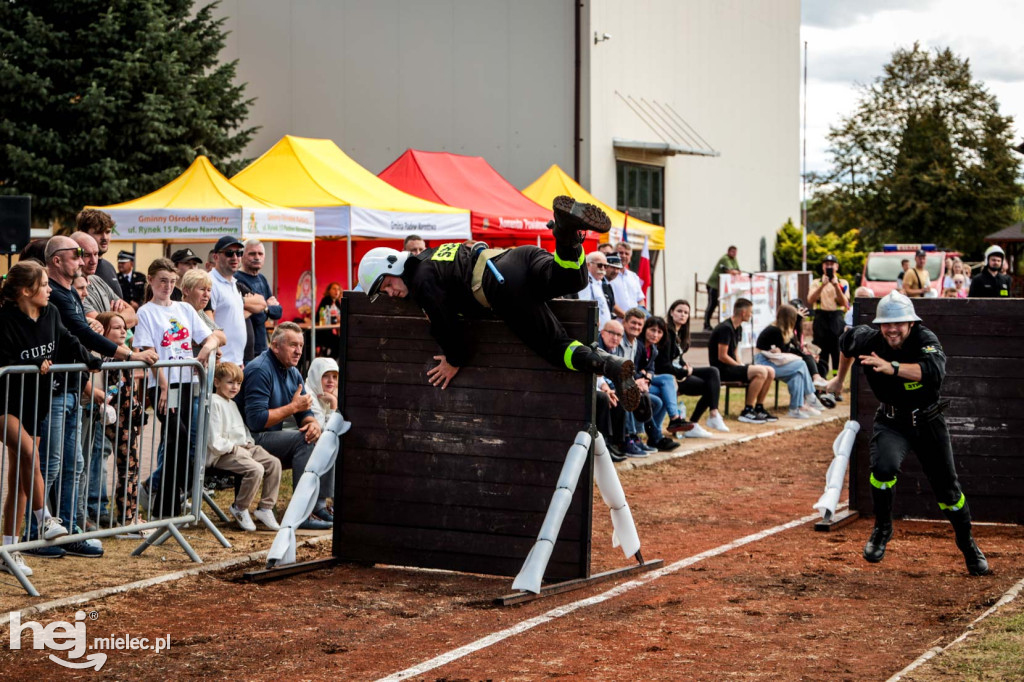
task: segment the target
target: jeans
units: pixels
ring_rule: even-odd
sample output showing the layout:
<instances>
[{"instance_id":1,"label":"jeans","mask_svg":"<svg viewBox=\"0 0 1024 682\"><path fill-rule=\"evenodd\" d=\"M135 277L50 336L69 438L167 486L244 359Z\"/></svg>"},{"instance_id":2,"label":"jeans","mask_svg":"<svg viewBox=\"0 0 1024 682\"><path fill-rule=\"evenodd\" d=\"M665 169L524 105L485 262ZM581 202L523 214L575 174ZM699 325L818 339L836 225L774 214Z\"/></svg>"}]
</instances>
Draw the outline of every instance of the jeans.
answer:
<instances>
[{"instance_id":1,"label":"jeans","mask_svg":"<svg viewBox=\"0 0 1024 682\"><path fill-rule=\"evenodd\" d=\"M652 419L644 424L645 430L649 437L659 440L663 437L660 428L666 414L666 409L661 399L655 393L651 392L647 394L651 400L652 408ZM627 412L625 416L625 421L624 430L625 434L638 434L638 430L635 417L632 413Z\"/></svg>"},{"instance_id":2,"label":"jeans","mask_svg":"<svg viewBox=\"0 0 1024 682\"><path fill-rule=\"evenodd\" d=\"M51 512L63 521L66 528L72 529L80 519L76 516L77 482L85 464L79 446L79 434L80 412L77 392L64 392L53 396L49 414L42 422L40 430L40 444L46 495ZM31 523L32 538L36 536L38 529L34 514Z\"/></svg>"},{"instance_id":3,"label":"jeans","mask_svg":"<svg viewBox=\"0 0 1024 682\"><path fill-rule=\"evenodd\" d=\"M661 375L655 375L651 381L650 388L651 393L657 395L663 403L668 416L672 419L678 418L680 415L678 404L678 398L676 390L677 383L675 377L669 374L663 374Z\"/></svg>"},{"instance_id":4,"label":"jeans","mask_svg":"<svg viewBox=\"0 0 1024 682\"><path fill-rule=\"evenodd\" d=\"M814 393L812 378L803 360L795 360L784 365L776 365L770 362L762 353L757 353L754 364L774 367L776 378L786 382L790 395L790 409L797 409L803 406L805 395Z\"/></svg>"}]
</instances>

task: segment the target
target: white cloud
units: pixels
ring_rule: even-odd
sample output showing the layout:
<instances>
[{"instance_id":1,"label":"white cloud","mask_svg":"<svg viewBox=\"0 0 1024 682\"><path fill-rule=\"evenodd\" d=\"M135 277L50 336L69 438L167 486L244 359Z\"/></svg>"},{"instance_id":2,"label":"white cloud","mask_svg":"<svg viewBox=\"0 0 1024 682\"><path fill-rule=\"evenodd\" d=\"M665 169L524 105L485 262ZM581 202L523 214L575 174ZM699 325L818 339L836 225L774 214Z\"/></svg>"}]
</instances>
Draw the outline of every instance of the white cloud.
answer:
<instances>
[{"instance_id":1,"label":"white cloud","mask_svg":"<svg viewBox=\"0 0 1024 682\"><path fill-rule=\"evenodd\" d=\"M803 25L830 28L846 27L854 23L868 20L874 15L885 10L910 9L916 11L924 11L937 0L861 0L857 1L841 0L803 0L801 8Z\"/></svg>"}]
</instances>

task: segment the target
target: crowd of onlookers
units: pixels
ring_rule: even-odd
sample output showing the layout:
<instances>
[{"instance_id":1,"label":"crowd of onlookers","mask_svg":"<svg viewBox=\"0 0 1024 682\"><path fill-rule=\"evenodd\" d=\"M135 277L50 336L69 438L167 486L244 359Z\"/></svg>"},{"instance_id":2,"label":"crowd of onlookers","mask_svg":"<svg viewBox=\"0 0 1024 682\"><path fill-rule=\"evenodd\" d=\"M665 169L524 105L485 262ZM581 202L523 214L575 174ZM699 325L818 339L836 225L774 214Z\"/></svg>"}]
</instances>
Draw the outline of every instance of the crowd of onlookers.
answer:
<instances>
[{"instance_id":1,"label":"crowd of onlookers","mask_svg":"<svg viewBox=\"0 0 1024 682\"><path fill-rule=\"evenodd\" d=\"M105 212L88 209L78 215L74 234L30 242L4 279L0 294L0 366L35 365L37 374L8 374L0 389L4 428L0 436L9 453L3 517L3 544L39 539L49 540L99 529L139 526L149 520L177 516L200 500L190 500L194 461L202 456L210 468L237 480L230 512L243 530L256 530L255 521L272 530L279 529L274 512L282 470L291 468L294 483L300 479L329 414L337 407L338 365L332 358L316 358L303 378L297 366L303 356L304 330L294 322L278 323L268 338L266 320L279 320L283 313L263 273L265 247L258 241L224 236L214 245L207 264L188 247L151 262L144 273L136 272L133 253L120 251L117 268L102 257L109 247L113 223ZM36 557L101 557L104 551L101 539L85 537L23 551ZM319 496L302 528L324 530L333 524L333 470L322 477ZM215 358L206 453L195 452L203 402L200 377L210 358ZM142 480L142 430L153 414L159 439L146 480ZM90 371L50 372L51 365L85 363ZM111 494L106 478L112 456L116 481ZM32 571L18 551L11 557L27 575ZM103 361L128 361L132 366L102 367ZM127 528L125 535L142 537L146 530ZM296 428L283 428L292 419Z\"/></svg>"}]
</instances>

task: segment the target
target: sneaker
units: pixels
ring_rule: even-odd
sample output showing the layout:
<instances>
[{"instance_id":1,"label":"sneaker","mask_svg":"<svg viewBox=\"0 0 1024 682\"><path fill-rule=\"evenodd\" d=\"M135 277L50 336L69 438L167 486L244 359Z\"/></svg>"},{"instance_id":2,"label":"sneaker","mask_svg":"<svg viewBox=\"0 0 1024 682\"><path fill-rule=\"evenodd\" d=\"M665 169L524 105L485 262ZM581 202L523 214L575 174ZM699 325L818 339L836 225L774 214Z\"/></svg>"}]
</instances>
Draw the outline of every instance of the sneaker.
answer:
<instances>
[{"instance_id":1,"label":"sneaker","mask_svg":"<svg viewBox=\"0 0 1024 682\"><path fill-rule=\"evenodd\" d=\"M805 405L816 410L821 410L825 409L824 406L815 394L810 394L805 397Z\"/></svg>"},{"instance_id":2,"label":"sneaker","mask_svg":"<svg viewBox=\"0 0 1024 682\"><path fill-rule=\"evenodd\" d=\"M229 506L229 512L235 519L243 531L252 532L256 531L256 527L250 516L248 509L238 509L233 504Z\"/></svg>"},{"instance_id":3,"label":"sneaker","mask_svg":"<svg viewBox=\"0 0 1024 682\"><path fill-rule=\"evenodd\" d=\"M47 541L68 535L68 530L62 524L61 519L51 516L43 521L42 538Z\"/></svg>"},{"instance_id":4,"label":"sneaker","mask_svg":"<svg viewBox=\"0 0 1024 682\"><path fill-rule=\"evenodd\" d=\"M811 417L818 417L822 415L822 411L814 407L805 404L800 410Z\"/></svg>"},{"instance_id":5,"label":"sneaker","mask_svg":"<svg viewBox=\"0 0 1024 682\"><path fill-rule=\"evenodd\" d=\"M643 449L641 447L639 441L631 438L626 440L623 450L623 454L627 457L632 458L638 458L647 457L648 453Z\"/></svg>"},{"instance_id":6,"label":"sneaker","mask_svg":"<svg viewBox=\"0 0 1024 682\"><path fill-rule=\"evenodd\" d=\"M842 402L843 400L842 395L838 393L834 393L836 394L831 394L836 402Z\"/></svg>"},{"instance_id":7,"label":"sneaker","mask_svg":"<svg viewBox=\"0 0 1024 682\"><path fill-rule=\"evenodd\" d=\"M638 437L635 439L637 444L644 452L649 453L653 453L658 451L658 449L645 442L641 440Z\"/></svg>"},{"instance_id":8,"label":"sneaker","mask_svg":"<svg viewBox=\"0 0 1024 682\"><path fill-rule=\"evenodd\" d=\"M328 530L332 528L333 524L319 519L314 516L311 516L305 520L298 528L304 530Z\"/></svg>"},{"instance_id":9,"label":"sneaker","mask_svg":"<svg viewBox=\"0 0 1024 682\"><path fill-rule=\"evenodd\" d=\"M721 414L714 416L709 416L706 423L708 427L720 432L729 432L730 430L726 425Z\"/></svg>"},{"instance_id":10,"label":"sneaker","mask_svg":"<svg viewBox=\"0 0 1024 682\"><path fill-rule=\"evenodd\" d=\"M33 575L33 570L28 566L20 552L15 551L10 553L12 561L20 569L24 576L28 577ZM8 573L15 574L9 565L0 558L0 570Z\"/></svg>"},{"instance_id":11,"label":"sneaker","mask_svg":"<svg viewBox=\"0 0 1024 682\"><path fill-rule=\"evenodd\" d=\"M333 508L325 505L324 507L314 508L313 515L322 520L333 524L334 520Z\"/></svg>"},{"instance_id":12,"label":"sneaker","mask_svg":"<svg viewBox=\"0 0 1024 682\"><path fill-rule=\"evenodd\" d=\"M813 379L813 383L814 387L820 389L824 389L828 385L828 381L819 375L816 375L816 378Z\"/></svg>"},{"instance_id":13,"label":"sneaker","mask_svg":"<svg viewBox=\"0 0 1024 682\"><path fill-rule=\"evenodd\" d=\"M265 509L259 508L252 515L254 519L270 530L276 531L280 530L280 526L274 515L273 509Z\"/></svg>"},{"instance_id":14,"label":"sneaker","mask_svg":"<svg viewBox=\"0 0 1024 682\"><path fill-rule=\"evenodd\" d=\"M812 415L802 409L798 408L790 408L787 413L787 417L795 419L810 419Z\"/></svg>"},{"instance_id":15,"label":"sneaker","mask_svg":"<svg viewBox=\"0 0 1024 682\"><path fill-rule=\"evenodd\" d=\"M658 451L665 452L671 451L676 449L681 445L668 437L664 437L657 442L656 445Z\"/></svg>"},{"instance_id":16,"label":"sneaker","mask_svg":"<svg viewBox=\"0 0 1024 682\"><path fill-rule=\"evenodd\" d=\"M694 428L682 434L686 438L711 438L714 436L698 424L694 424Z\"/></svg>"},{"instance_id":17,"label":"sneaker","mask_svg":"<svg viewBox=\"0 0 1024 682\"><path fill-rule=\"evenodd\" d=\"M94 540L82 540L77 542L61 545L68 555L89 558L99 558L103 556L104 550L100 541Z\"/></svg>"},{"instance_id":18,"label":"sneaker","mask_svg":"<svg viewBox=\"0 0 1024 682\"><path fill-rule=\"evenodd\" d=\"M836 400L834 395L830 393L825 392L821 392L815 395L818 400L825 408L832 409L836 407Z\"/></svg>"},{"instance_id":19,"label":"sneaker","mask_svg":"<svg viewBox=\"0 0 1024 682\"><path fill-rule=\"evenodd\" d=\"M762 418L766 422L774 422L778 421L778 417L774 416L765 409L763 405L757 405L754 409L755 414Z\"/></svg>"},{"instance_id":20,"label":"sneaker","mask_svg":"<svg viewBox=\"0 0 1024 682\"><path fill-rule=\"evenodd\" d=\"M738 421L746 423L761 424L765 423L766 419L759 414L751 406L746 406L738 417Z\"/></svg>"},{"instance_id":21,"label":"sneaker","mask_svg":"<svg viewBox=\"0 0 1024 682\"><path fill-rule=\"evenodd\" d=\"M678 417L670 420L667 426L667 431L674 434L685 432L692 430L695 425L691 422Z\"/></svg>"},{"instance_id":22,"label":"sneaker","mask_svg":"<svg viewBox=\"0 0 1024 682\"><path fill-rule=\"evenodd\" d=\"M623 452L621 447L617 445L611 443L607 443L607 448L609 455L613 462L620 462L625 460L626 456Z\"/></svg>"},{"instance_id":23,"label":"sneaker","mask_svg":"<svg viewBox=\"0 0 1024 682\"><path fill-rule=\"evenodd\" d=\"M44 546L38 548L22 550L22 553L35 557L42 558L48 558L57 559L62 558L66 555L66 551L60 546Z\"/></svg>"}]
</instances>

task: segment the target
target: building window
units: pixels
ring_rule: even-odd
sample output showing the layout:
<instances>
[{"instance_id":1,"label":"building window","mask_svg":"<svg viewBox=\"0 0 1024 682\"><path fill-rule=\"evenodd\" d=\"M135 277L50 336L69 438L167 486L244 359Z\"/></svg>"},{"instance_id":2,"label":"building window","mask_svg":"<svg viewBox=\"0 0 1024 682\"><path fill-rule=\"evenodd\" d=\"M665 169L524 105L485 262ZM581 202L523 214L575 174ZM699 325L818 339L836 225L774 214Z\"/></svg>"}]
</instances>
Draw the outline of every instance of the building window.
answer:
<instances>
[{"instance_id":1,"label":"building window","mask_svg":"<svg viewBox=\"0 0 1024 682\"><path fill-rule=\"evenodd\" d=\"M628 211L629 215L656 225L664 225L663 210L663 177L664 169L660 167L617 161L617 210Z\"/></svg>"}]
</instances>

